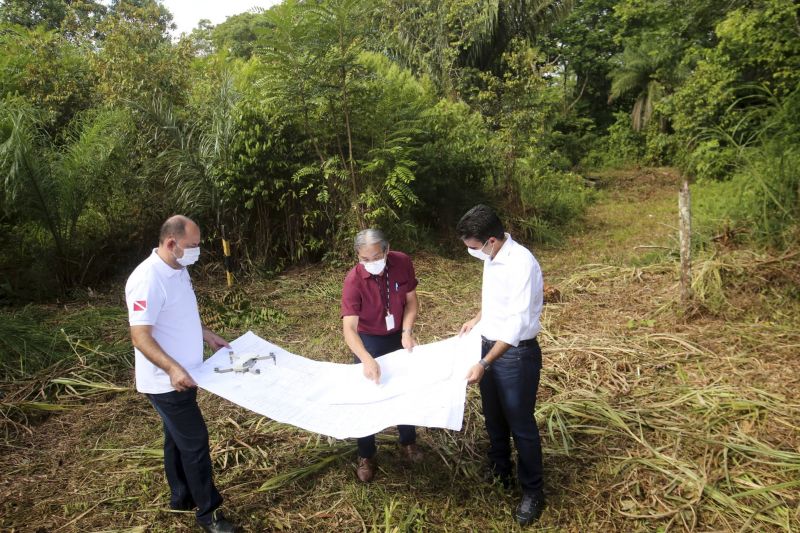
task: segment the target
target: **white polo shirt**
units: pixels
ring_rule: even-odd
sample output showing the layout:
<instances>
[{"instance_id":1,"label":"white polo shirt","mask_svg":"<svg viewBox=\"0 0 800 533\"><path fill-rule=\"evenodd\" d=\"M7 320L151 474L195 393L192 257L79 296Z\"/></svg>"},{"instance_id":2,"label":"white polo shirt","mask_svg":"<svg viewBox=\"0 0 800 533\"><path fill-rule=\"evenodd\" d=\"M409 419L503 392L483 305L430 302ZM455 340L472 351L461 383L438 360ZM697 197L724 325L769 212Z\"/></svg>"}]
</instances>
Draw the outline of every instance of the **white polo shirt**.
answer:
<instances>
[{"instance_id":1,"label":"white polo shirt","mask_svg":"<svg viewBox=\"0 0 800 533\"><path fill-rule=\"evenodd\" d=\"M203 363L203 350L202 327L195 294L186 268L174 269L162 260L154 249L151 255L137 266L126 282L125 292L130 325L152 325L152 335L164 351L190 372ZM139 350L135 348L135 370L137 390L142 393L157 394L173 391L169 377L164 371L149 361Z\"/></svg>"},{"instance_id":2,"label":"white polo shirt","mask_svg":"<svg viewBox=\"0 0 800 533\"><path fill-rule=\"evenodd\" d=\"M538 262L529 250L515 242L507 232L505 242L494 258L485 260L482 281L481 334L488 339L495 341L499 340L516 347L520 341L530 339L536 336L540 329L540 318L543 302L543 276Z\"/></svg>"}]
</instances>

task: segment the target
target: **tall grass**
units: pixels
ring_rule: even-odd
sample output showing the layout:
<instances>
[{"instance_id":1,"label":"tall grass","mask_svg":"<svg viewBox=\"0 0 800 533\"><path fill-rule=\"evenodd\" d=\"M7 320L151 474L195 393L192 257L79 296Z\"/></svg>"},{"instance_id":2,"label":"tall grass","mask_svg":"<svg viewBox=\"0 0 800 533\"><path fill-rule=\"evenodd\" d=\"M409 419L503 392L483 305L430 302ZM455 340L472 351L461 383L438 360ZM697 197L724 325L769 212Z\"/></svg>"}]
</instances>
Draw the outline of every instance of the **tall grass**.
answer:
<instances>
[{"instance_id":1,"label":"tall grass","mask_svg":"<svg viewBox=\"0 0 800 533\"><path fill-rule=\"evenodd\" d=\"M512 201L508 212L513 213L511 224L517 227L525 238L539 242L553 242L563 235L568 228L573 227L580 221L593 197L592 191L584 185L582 178L576 174L552 169L538 160L539 154L535 154L520 160L515 173L514 184L519 199Z\"/></svg>"},{"instance_id":2,"label":"tall grass","mask_svg":"<svg viewBox=\"0 0 800 533\"><path fill-rule=\"evenodd\" d=\"M49 328L42 325L41 318L31 308L20 310L16 312L0 312L0 381L7 381L29 375L56 362L67 353L68 347L64 338L56 328Z\"/></svg>"},{"instance_id":3,"label":"tall grass","mask_svg":"<svg viewBox=\"0 0 800 533\"><path fill-rule=\"evenodd\" d=\"M133 366L132 351L127 343L120 343L119 319L124 309L89 307L76 312L59 314L48 311L25 308L16 312L4 312L0 313L0 410L0 428L8 437L22 431L31 432L30 425L53 412L69 410L90 397L101 397L130 390L128 385L119 383L124 372ZM80 337L93 339L88 342Z\"/></svg>"},{"instance_id":4,"label":"tall grass","mask_svg":"<svg viewBox=\"0 0 800 533\"><path fill-rule=\"evenodd\" d=\"M740 132L715 130L707 133L734 147L737 155L734 169L730 180L719 182L703 181L696 189L696 209L699 223L712 233L731 232L750 240L784 248L797 243L800 238L798 230L800 222L800 88L781 99L761 89L757 94L764 104L755 106L741 119L743 124L761 124L757 129Z\"/></svg>"}]
</instances>

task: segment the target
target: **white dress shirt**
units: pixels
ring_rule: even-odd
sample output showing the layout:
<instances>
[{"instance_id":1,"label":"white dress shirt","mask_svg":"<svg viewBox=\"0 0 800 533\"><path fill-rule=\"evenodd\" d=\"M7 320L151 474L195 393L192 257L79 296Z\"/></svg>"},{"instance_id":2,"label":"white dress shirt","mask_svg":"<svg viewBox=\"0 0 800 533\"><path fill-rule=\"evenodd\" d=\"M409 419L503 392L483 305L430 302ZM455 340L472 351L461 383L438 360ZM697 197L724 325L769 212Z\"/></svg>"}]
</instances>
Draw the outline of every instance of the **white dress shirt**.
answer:
<instances>
[{"instance_id":1,"label":"white dress shirt","mask_svg":"<svg viewBox=\"0 0 800 533\"><path fill-rule=\"evenodd\" d=\"M540 267L536 259L528 249L517 243L506 233L506 239L494 258L485 260L482 281L481 332L483 336L492 341L502 341L515 347L522 341L534 338L540 330L540 318L543 302L543 279Z\"/></svg>"}]
</instances>

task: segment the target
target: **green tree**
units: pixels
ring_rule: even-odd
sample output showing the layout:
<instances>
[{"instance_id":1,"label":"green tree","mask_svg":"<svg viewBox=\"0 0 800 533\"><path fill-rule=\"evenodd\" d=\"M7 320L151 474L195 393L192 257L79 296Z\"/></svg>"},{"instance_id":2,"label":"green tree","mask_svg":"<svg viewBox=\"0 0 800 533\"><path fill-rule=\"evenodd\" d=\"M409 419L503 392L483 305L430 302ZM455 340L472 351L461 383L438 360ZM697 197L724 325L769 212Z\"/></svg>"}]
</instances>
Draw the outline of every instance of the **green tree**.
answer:
<instances>
[{"instance_id":1,"label":"green tree","mask_svg":"<svg viewBox=\"0 0 800 533\"><path fill-rule=\"evenodd\" d=\"M627 94L632 93L636 96L631 113L631 125L635 131L642 131L647 125L653 115L655 106L665 95L667 83L658 75L664 71L666 64L665 57L657 44L646 44L639 48L626 48L618 58L619 65L611 71L610 76L612 80L609 96L609 103L614 101Z\"/></svg>"},{"instance_id":2,"label":"green tree","mask_svg":"<svg viewBox=\"0 0 800 533\"><path fill-rule=\"evenodd\" d=\"M108 11L107 6L98 0L69 0L66 12L59 29L61 34L68 40L77 44L83 44L90 48L102 37L98 31L98 27L104 19Z\"/></svg>"},{"instance_id":3,"label":"green tree","mask_svg":"<svg viewBox=\"0 0 800 533\"><path fill-rule=\"evenodd\" d=\"M664 145L663 135L670 130L672 115L672 95L683 86L705 51L716 44L718 38L714 30L717 23L725 18L727 13L746 2L742 0L713 0L706 2L681 2L677 0L655 0L651 2L643 2L639 0L622 0L613 7L619 23L615 38L617 43L624 47L624 51L613 59L615 66L610 75L611 83L609 103L625 97L632 97L631 108L631 120L634 131L647 131L647 146L652 147ZM658 116L658 123L648 129L648 124L654 116Z\"/></svg>"},{"instance_id":4,"label":"green tree","mask_svg":"<svg viewBox=\"0 0 800 533\"><path fill-rule=\"evenodd\" d=\"M477 25L480 31L474 32L462 58L465 64L483 70L498 69L503 59L503 55L515 39L522 39L528 42L534 42L570 13L574 4L573 0L490 0L482 14L482 17L472 21L473 26Z\"/></svg>"},{"instance_id":5,"label":"green tree","mask_svg":"<svg viewBox=\"0 0 800 533\"><path fill-rule=\"evenodd\" d=\"M443 0L424 0L417 2L385 0L378 11L380 32L372 46L375 50L383 50L392 58L420 75L429 76L439 89L439 93L455 99L459 76L458 65L460 55L483 32L487 31L492 19L492 3Z\"/></svg>"},{"instance_id":6,"label":"green tree","mask_svg":"<svg viewBox=\"0 0 800 533\"><path fill-rule=\"evenodd\" d=\"M319 173L328 191L337 188L342 176L346 175L350 192L349 206L359 227L365 224L368 210L376 206L374 199L367 191L371 188L369 175L381 174L373 162L365 161L363 167L358 160L366 154L360 151L359 139L374 119L360 113L369 98L365 84L367 70L360 59L363 50L363 28L368 18L367 3L362 0L332 0L311 6L287 2L267 12L268 21L273 29L266 34L261 48L265 67L270 76L261 81L271 86L270 94L280 95L297 114L318 162L302 170L302 174ZM403 170L404 180L397 180L397 174L391 172L385 177L395 185L388 188L397 204L402 203L403 195L396 191L405 189L405 182L411 175Z\"/></svg>"},{"instance_id":7,"label":"green tree","mask_svg":"<svg viewBox=\"0 0 800 533\"><path fill-rule=\"evenodd\" d=\"M127 118L124 113L117 111L88 112L75 118L62 136L63 143L55 143L44 129L45 122L42 113L19 98L8 98L0 101L0 170L2 174L2 207L6 214L21 223L29 222L46 232L53 255L56 275L62 289L80 282L85 270L85 262L81 260L86 248L82 246L85 236L94 234L93 226L97 224L90 206L93 200L107 201L94 195L105 188L98 185L107 179L115 153L125 139Z\"/></svg>"},{"instance_id":8,"label":"green tree","mask_svg":"<svg viewBox=\"0 0 800 533\"><path fill-rule=\"evenodd\" d=\"M215 49L224 52L233 57L248 59L254 55L258 40L271 26L269 18L262 13L244 13L228 17L225 21L214 27L211 31L211 40Z\"/></svg>"},{"instance_id":9,"label":"green tree","mask_svg":"<svg viewBox=\"0 0 800 533\"><path fill-rule=\"evenodd\" d=\"M155 161L157 170L151 178L164 183L169 201L179 210L199 216L203 220L213 221L213 228L218 230L225 221L225 208L224 179L232 165L231 149L236 132L239 96L233 85L233 76L228 72L224 71L210 83L211 91L194 104L196 113L187 114L187 119L182 119L176 112L174 107L161 95L155 95L149 106L143 109L149 120L152 142L161 148Z\"/></svg>"},{"instance_id":10,"label":"green tree","mask_svg":"<svg viewBox=\"0 0 800 533\"><path fill-rule=\"evenodd\" d=\"M718 60L725 61L738 72L739 82L762 84L781 97L793 92L800 82L800 5L790 0L762 0L745 7L741 7L730 12L715 28L719 39L717 49L719 53Z\"/></svg>"},{"instance_id":11,"label":"green tree","mask_svg":"<svg viewBox=\"0 0 800 533\"><path fill-rule=\"evenodd\" d=\"M45 120L51 131L57 132L67 124L75 114L90 107L94 103L96 78L87 61L88 52L83 48L67 40L59 32L41 27L30 29L20 26L5 26L0 31L0 46L6 52L0 56L0 95L19 94L45 112Z\"/></svg>"},{"instance_id":12,"label":"green tree","mask_svg":"<svg viewBox=\"0 0 800 533\"><path fill-rule=\"evenodd\" d=\"M64 0L5 0L0 6L0 21L23 26L29 28L40 26L50 30L58 29L67 14L68 3Z\"/></svg>"},{"instance_id":13,"label":"green tree","mask_svg":"<svg viewBox=\"0 0 800 533\"><path fill-rule=\"evenodd\" d=\"M478 2L463 0L423 0L411 3L400 0L385 0L378 11L381 19L376 25L381 28L380 45L389 55L414 71L431 77L443 95L456 98L461 87L464 68L473 68L484 71L491 70L498 75L503 54L514 39L519 38L531 41L544 32L568 13L573 4L573 0L491 0Z\"/></svg>"},{"instance_id":14,"label":"green tree","mask_svg":"<svg viewBox=\"0 0 800 533\"><path fill-rule=\"evenodd\" d=\"M191 42L196 55L203 57L211 55L214 51L214 45L212 41L212 35L214 30L214 26L209 19L201 19L195 28L191 32L188 37Z\"/></svg>"},{"instance_id":15,"label":"green tree","mask_svg":"<svg viewBox=\"0 0 800 533\"><path fill-rule=\"evenodd\" d=\"M561 65L559 79L562 89L562 116L576 114L593 120L601 130L605 130L614 120L613 115L614 108L608 105L608 96L611 90L609 74L614 66L613 59L622 52L622 47L613 39L619 30L620 23L614 12L615 0L577 0L572 10L548 32L536 41L547 56L547 61Z\"/></svg>"},{"instance_id":16,"label":"green tree","mask_svg":"<svg viewBox=\"0 0 800 533\"><path fill-rule=\"evenodd\" d=\"M764 107L764 90L775 98L782 98L796 90L800 82L800 40L797 27L798 6L789 0L764 0L745 7L730 10L716 27L717 42L713 48L703 51L691 73L670 100L668 108L676 133L686 149L679 163L692 174L704 177L723 178L731 174L743 152L736 147L755 143L768 117L763 113L751 112Z\"/></svg>"},{"instance_id":17,"label":"green tree","mask_svg":"<svg viewBox=\"0 0 800 533\"><path fill-rule=\"evenodd\" d=\"M174 27L170 13L160 4L154 0L119 0L110 5L108 16L97 26L102 38L99 51L92 56L94 68L99 78L98 90L105 101L112 103L128 100L149 101L153 94L161 94L178 104L185 99L189 81L189 64L193 54L191 41L186 39L173 46L168 31Z\"/></svg>"}]
</instances>

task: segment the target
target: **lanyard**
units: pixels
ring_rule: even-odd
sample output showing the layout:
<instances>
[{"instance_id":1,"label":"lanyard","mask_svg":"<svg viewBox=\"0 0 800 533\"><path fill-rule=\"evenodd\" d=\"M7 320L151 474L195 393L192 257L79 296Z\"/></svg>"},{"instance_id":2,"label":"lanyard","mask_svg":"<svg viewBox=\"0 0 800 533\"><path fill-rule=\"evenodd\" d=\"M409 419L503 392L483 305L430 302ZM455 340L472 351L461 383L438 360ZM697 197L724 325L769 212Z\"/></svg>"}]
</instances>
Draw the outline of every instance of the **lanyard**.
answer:
<instances>
[{"instance_id":1,"label":"lanyard","mask_svg":"<svg viewBox=\"0 0 800 533\"><path fill-rule=\"evenodd\" d=\"M390 284L389 279L388 262L385 268L384 274L386 282L386 298L384 301L382 293L381 296L382 302L385 308L385 312L387 316L390 314ZM380 284L380 281L378 280L378 276L373 276L376 282L376 283Z\"/></svg>"}]
</instances>

